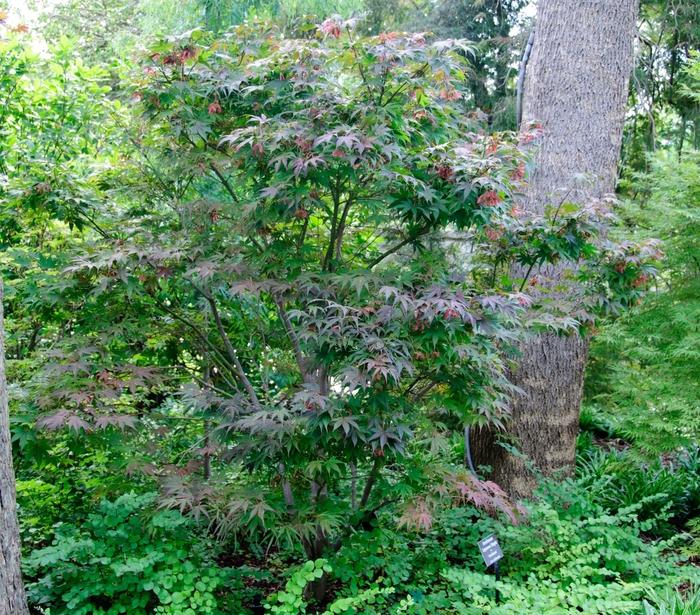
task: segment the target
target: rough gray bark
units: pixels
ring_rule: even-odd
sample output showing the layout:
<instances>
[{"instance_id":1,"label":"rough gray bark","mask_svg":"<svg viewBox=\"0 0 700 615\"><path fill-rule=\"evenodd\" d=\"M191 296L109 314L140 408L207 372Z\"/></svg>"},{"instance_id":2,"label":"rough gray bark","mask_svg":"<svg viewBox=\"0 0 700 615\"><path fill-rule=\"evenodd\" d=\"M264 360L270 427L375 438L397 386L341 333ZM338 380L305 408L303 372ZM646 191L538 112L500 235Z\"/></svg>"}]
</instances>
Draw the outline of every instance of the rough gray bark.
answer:
<instances>
[{"instance_id":1,"label":"rough gray bark","mask_svg":"<svg viewBox=\"0 0 700 615\"><path fill-rule=\"evenodd\" d=\"M541 214L549 204L555 206L563 200L586 203L614 192L616 181L630 74L632 69L638 0L540 0L537 13L536 33L525 79L523 123L540 122L544 132L535 155L535 169L530 182L524 210ZM508 431L515 444L544 474L573 469L587 342L577 336L563 337L547 334L529 338L521 346L522 353L512 379L525 393L514 401ZM492 465L495 479L516 496L529 495L534 484L522 461L483 441L476 443L478 462ZM552 285L559 283L562 270L544 272Z\"/></svg>"},{"instance_id":2,"label":"rough gray bark","mask_svg":"<svg viewBox=\"0 0 700 615\"><path fill-rule=\"evenodd\" d=\"M5 367L4 327L3 314L3 286L0 278L0 615L29 615L21 573L19 532L16 514L15 480L13 471Z\"/></svg>"}]
</instances>

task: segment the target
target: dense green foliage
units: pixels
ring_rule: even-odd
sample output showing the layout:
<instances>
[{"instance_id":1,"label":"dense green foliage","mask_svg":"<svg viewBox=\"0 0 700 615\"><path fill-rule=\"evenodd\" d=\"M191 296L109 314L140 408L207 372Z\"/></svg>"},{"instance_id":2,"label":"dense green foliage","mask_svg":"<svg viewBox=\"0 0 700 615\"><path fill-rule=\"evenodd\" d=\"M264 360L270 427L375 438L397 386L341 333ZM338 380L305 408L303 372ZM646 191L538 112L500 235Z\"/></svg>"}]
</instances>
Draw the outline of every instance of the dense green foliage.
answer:
<instances>
[{"instance_id":1,"label":"dense green foliage","mask_svg":"<svg viewBox=\"0 0 700 615\"><path fill-rule=\"evenodd\" d=\"M350 586L362 586L362 577L357 578L357 569L364 563L368 580L381 573L385 586L405 588L415 605L411 611L416 613L473 612L515 613L520 612L567 613L580 606L584 612L641 612L640 598L655 588L661 589L682 582L676 574L693 579L697 573L688 567L683 573L666 553L673 543L649 543L644 539L659 517L642 522L636 517L644 502L614 510L603 508L594 501L606 479L591 482L583 479L558 486L545 485L537 503L531 506L528 523L516 526L498 523L482 516L476 518L465 511L452 511L443 516L430 534L407 541L405 537L377 529L373 538L365 543L354 543L338 555L347 567ZM494 578L480 570L473 546L477 538L492 532L502 537L506 555L503 563L505 579L498 585L504 599L500 608L494 604ZM394 612L384 606L366 613ZM334 574L343 569L332 561Z\"/></svg>"},{"instance_id":2,"label":"dense green foliage","mask_svg":"<svg viewBox=\"0 0 700 615\"><path fill-rule=\"evenodd\" d=\"M52 613L93 614L139 613L148 611L164 615L208 614L217 612L214 592L221 581L221 573L205 561L203 554L192 551L192 535L187 532L188 520L176 511L151 511L150 507L156 498L156 494L136 495L132 493L122 496L113 502L103 501L95 512L90 514L80 528L60 523L55 527L56 535L52 545L33 552L25 562L29 574L39 579L28 588L31 600L38 605L49 604Z\"/></svg>"},{"instance_id":3,"label":"dense green foliage","mask_svg":"<svg viewBox=\"0 0 700 615\"><path fill-rule=\"evenodd\" d=\"M603 328L594 343L587 385L589 403L604 410L616 432L654 454L699 441L700 433L700 336L697 324L700 320L700 158L696 152L689 152L679 161L675 153L663 153L654 157L650 172L639 176L635 185L640 194L636 200L627 202L622 210L625 233L660 237L664 242L664 268L657 279L656 288L640 305L617 321Z\"/></svg>"},{"instance_id":4,"label":"dense green foliage","mask_svg":"<svg viewBox=\"0 0 700 615\"><path fill-rule=\"evenodd\" d=\"M558 203L540 217L524 216L516 206L532 168L530 153L541 133L538 125L514 129L515 66L530 28L524 2L365 2L204 0L95 3L71 0L47 6L32 32L1 24L0 59L0 266L6 287L7 357L25 575L32 608L43 614L256 614L621 613L640 614L699 613L700 507L699 235L700 163L697 147L700 63L693 54L700 19L692 2L643 3L643 46L631 95L617 223L608 233L602 204ZM514 342L531 330L574 331L594 331L575 478L542 481L532 501L512 502L499 486L464 468L464 426L500 426L507 420ZM580 294L547 302L537 299L536 266L564 261L578 263ZM485 569L476 542L494 533L505 551L499 582Z\"/></svg>"}]
</instances>

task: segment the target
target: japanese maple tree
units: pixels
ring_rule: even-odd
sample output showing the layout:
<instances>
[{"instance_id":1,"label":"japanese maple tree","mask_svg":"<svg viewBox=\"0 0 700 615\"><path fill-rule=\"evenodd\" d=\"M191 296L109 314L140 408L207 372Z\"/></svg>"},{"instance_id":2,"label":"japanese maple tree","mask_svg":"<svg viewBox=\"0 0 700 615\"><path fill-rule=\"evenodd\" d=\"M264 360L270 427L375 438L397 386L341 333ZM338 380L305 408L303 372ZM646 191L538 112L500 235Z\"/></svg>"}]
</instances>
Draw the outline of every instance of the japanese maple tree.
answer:
<instances>
[{"instance_id":1,"label":"japanese maple tree","mask_svg":"<svg viewBox=\"0 0 700 615\"><path fill-rule=\"evenodd\" d=\"M510 346L521 332L533 267L563 259L584 261L601 255L594 246L598 208L559 207L544 217L521 217L515 202L526 178L527 159L522 149L537 137L537 128L519 134L485 135L463 101L468 48L462 41L429 42L427 35L390 33L371 38L357 38L351 24L329 19L302 39L286 39L262 25L239 26L217 40L199 30L158 44L150 53L133 90L135 121L130 134L131 152L103 174L99 231L70 268L65 297L82 296L70 332L42 374L41 425L79 430L161 424L152 410L168 396L180 401L158 411L176 418L200 417L204 426L196 453L204 460L204 473L195 462L175 471L156 470L144 455L142 467L166 474L164 503L209 516L216 531L241 533L263 542L287 541L302 547L308 558L316 558L368 523L381 507L397 504L399 522L428 529L435 507L445 502L466 502L515 517L515 509L497 485L477 479L460 466L458 446L465 424L502 425L513 390L506 377ZM528 274L511 279L514 262ZM581 320L567 319L563 326L577 326Z\"/></svg>"}]
</instances>

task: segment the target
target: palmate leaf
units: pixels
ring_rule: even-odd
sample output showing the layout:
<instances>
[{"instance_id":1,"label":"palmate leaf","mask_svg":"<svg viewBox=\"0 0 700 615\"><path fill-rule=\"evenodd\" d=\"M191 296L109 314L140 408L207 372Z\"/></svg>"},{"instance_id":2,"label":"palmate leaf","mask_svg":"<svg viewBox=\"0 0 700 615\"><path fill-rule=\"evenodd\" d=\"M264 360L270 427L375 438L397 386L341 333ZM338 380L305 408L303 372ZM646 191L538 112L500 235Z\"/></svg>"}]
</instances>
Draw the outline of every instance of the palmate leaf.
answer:
<instances>
[{"instance_id":1,"label":"palmate leaf","mask_svg":"<svg viewBox=\"0 0 700 615\"><path fill-rule=\"evenodd\" d=\"M354 416L342 416L334 419L332 423L334 429L338 430L342 430L345 436L350 436L350 434L361 430Z\"/></svg>"},{"instance_id":2,"label":"palmate leaf","mask_svg":"<svg viewBox=\"0 0 700 615\"><path fill-rule=\"evenodd\" d=\"M37 426L49 429L57 429L63 427L66 423L67 419L73 414L67 410L61 410L53 414L44 416L37 420Z\"/></svg>"},{"instance_id":3,"label":"palmate leaf","mask_svg":"<svg viewBox=\"0 0 700 615\"><path fill-rule=\"evenodd\" d=\"M87 432L92 430L92 426L76 412L65 410L60 410L54 414L42 416L37 421L37 427L53 430L65 427L76 432Z\"/></svg>"},{"instance_id":4,"label":"palmate leaf","mask_svg":"<svg viewBox=\"0 0 700 615\"><path fill-rule=\"evenodd\" d=\"M334 458L330 458L328 459L312 461L305 466L304 473L312 479L323 479L324 482L336 478L341 477L344 473L344 464L340 459Z\"/></svg>"},{"instance_id":5,"label":"palmate leaf","mask_svg":"<svg viewBox=\"0 0 700 615\"><path fill-rule=\"evenodd\" d=\"M255 518L257 518L261 524L265 525L265 514L275 510L268 504L262 500L257 502L251 506L248 512L249 517L249 521L251 521Z\"/></svg>"},{"instance_id":6,"label":"palmate leaf","mask_svg":"<svg viewBox=\"0 0 700 615\"><path fill-rule=\"evenodd\" d=\"M136 428L137 418L130 415L101 415L96 418L93 426L97 429L103 429L110 426L114 426L121 430Z\"/></svg>"}]
</instances>

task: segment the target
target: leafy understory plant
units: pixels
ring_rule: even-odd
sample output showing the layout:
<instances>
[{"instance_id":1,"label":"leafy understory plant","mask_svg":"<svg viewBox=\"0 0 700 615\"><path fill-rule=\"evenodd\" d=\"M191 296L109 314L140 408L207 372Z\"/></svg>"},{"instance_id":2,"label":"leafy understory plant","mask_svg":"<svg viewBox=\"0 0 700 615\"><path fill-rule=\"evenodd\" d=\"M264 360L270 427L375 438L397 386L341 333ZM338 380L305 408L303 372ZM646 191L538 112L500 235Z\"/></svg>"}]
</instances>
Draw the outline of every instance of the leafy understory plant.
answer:
<instances>
[{"instance_id":1,"label":"leafy understory plant","mask_svg":"<svg viewBox=\"0 0 700 615\"><path fill-rule=\"evenodd\" d=\"M588 400L602 411L617 433L650 457L694 445L700 438L700 336L696 324L700 318L700 275L698 239L700 230L700 152L690 150L680 161L675 152L659 152L650 159L650 171L635 178L635 189L649 195L643 201L623 203L620 219L624 222L611 232L639 238L654 236L663 240L665 255L654 292L647 294L642 303L615 322L605 324L594 339L586 383Z\"/></svg>"},{"instance_id":2,"label":"leafy understory plant","mask_svg":"<svg viewBox=\"0 0 700 615\"><path fill-rule=\"evenodd\" d=\"M310 583L333 571L325 560L320 559L306 562L291 575L283 590L271 595L266 602L265 609L274 615L303 615L307 612L304 597L305 590ZM352 596L339 598L335 600L323 611L322 615L340 615L348 613L355 613L360 607L373 604L378 596L388 596L394 593L394 589L390 587L374 587L362 591Z\"/></svg>"},{"instance_id":3,"label":"leafy understory plant","mask_svg":"<svg viewBox=\"0 0 700 615\"><path fill-rule=\"evenodd\" d=\"M104 500L81 528L59 524L53 544L33 552L25 561L27 575L38 580L29 584L28 591L33 604L50 606L52 615L115 615L119 613L171 615L213 615L218 613L215 591L222 581L221 571L206 562L203 555L192 549L191 521L174 511L153 511L156 493L137 495L130 492L111 502Z\"/></svg>"},{"instance_id":4,"label":"leafy understory plant","mask_svg":"<svg viewBox=\"0 0 700 615\"><path fill-rule=\"evenodd\" d=\"M518 582L508 581L495 583L494 576L465 570L451 570L445 573L446 580L459 589L464 598L454 602L455 609L466 615L477 615L483 613L505 614L536 613L545 613L553 615L566 615L573 612L591 614L629 614L637 609L639 602L633 598L645 589L643 585L613 582L602 584L593 584L585 580L574 582L564 587L556 580L538 580L534 575ZM496 604L494 596L497 589L500 593L503 605Z\"/></svg>"},{"instance_id":5,"label":"leafy understory plant","mask_svg":"<svg viewBox=\"0 0 700 615\"><path fill-rule=\"evenodd\" d=\"M443 575L460 597L460 613L512 613L535 612L561 614L576 612L591 613L642 613L644 599L668 588L697 582L700 577L696 568L685 564L686 558L678 554L678 546L686 537L680 536L667 540L649 541L648 532L660 521L656 517L640 521L636 515L646 505L643 501L610 514L576 483L568 482L559 486L549 483L540 494L541 501L531 505L528 524L518 527L509 525L498 532L507 555L501 564L505 575L498 585L492 575L455 568L446 571ZM496 605L493 597L497 585L502 597L502 605Z\"/></svg>"}]
</instances>

